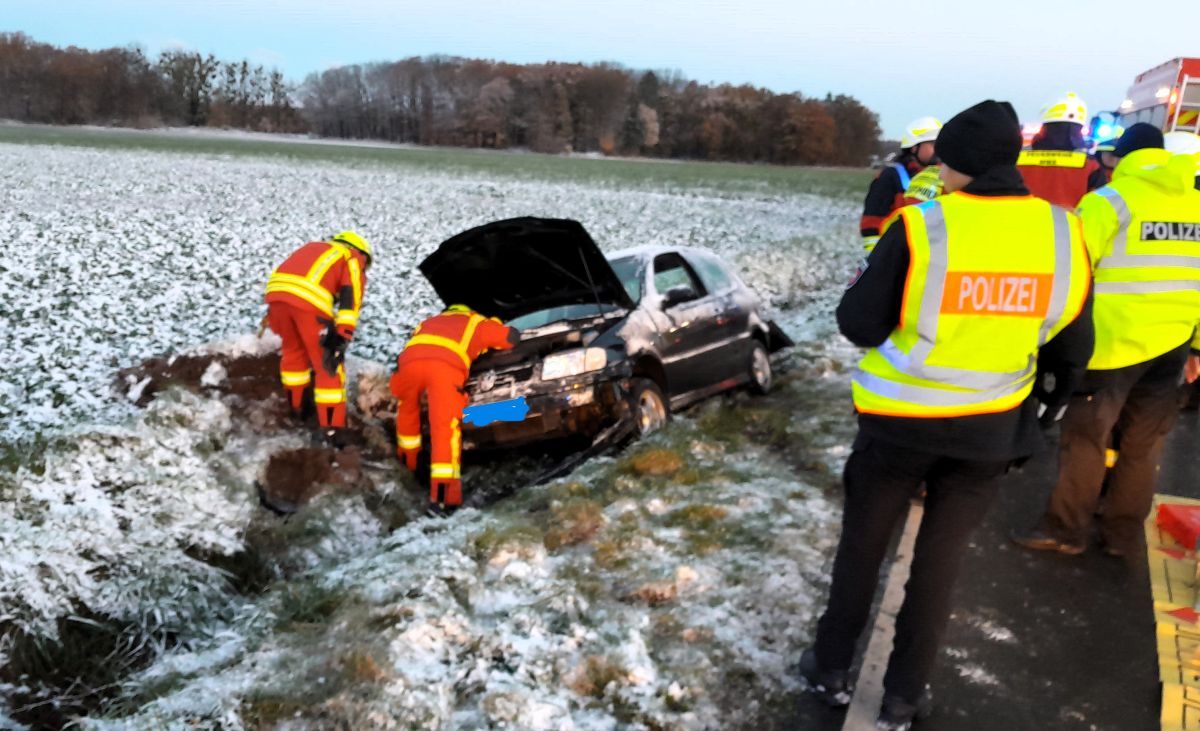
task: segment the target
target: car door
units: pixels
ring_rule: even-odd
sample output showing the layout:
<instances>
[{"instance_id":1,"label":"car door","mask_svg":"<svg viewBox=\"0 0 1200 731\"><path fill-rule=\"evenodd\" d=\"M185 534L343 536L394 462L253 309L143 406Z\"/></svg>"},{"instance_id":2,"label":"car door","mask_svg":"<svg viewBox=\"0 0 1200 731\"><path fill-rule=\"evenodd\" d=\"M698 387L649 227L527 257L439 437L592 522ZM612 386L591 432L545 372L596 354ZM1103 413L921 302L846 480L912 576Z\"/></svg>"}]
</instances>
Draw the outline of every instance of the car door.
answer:
<instances>
[{"instance_id":1,"label":"car door","mask_svg":"<svg viewBox=\"0 0 1200 731\"><path fill-rule=\"evenodd\" d=\"M753 306L752 298L738 285L738 281L717 257L706 252L690 251L685 253L685 258L692 266L712 299L715 310L715 319L713 323L713 336L709 343L712 348L705 356L714 372L716 382L743 376L750 354L750 322Z\"/></svg>"},{"instance_id":2,"label":"car door","mask_svg":"<svg viewBox=\"0 0 1200 731\"><path fill-rule=\"evenodd\" d=\"M680 254L672 252L656 255L653 262L651 283L660 299L660 316L655 318L660 325L663 347L663 362L671 398L714 384L720 375L703 357L716 340L717 307L693 269ZM671 291L691 289L691 296L677 302L670 302L668 298Z\"/></svg>"}]
</instances>

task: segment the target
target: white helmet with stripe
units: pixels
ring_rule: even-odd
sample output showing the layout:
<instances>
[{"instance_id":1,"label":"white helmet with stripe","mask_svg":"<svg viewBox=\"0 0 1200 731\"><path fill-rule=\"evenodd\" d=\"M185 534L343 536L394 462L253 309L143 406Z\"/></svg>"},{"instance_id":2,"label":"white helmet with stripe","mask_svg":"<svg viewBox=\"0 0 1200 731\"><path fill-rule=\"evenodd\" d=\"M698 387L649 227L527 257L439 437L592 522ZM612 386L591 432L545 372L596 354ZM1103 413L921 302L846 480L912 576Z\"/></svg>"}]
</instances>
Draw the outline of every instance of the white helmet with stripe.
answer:
<instances>
[{"instance_id":1,"label":"white helmet with stripe","mask_svg":"<svg viewBox=\"0 0 1200 731\"><path fill-rule=\"evenodd\" d=\"M1064 122L1086 125L1089 121L1086 103L1074 92L1069 92L1064 95L1052 101L1042 109L1041 118L1041 123Z\"/></svg>"},{"instance_id":2,"label":"white helmet with stripe","mask_svg":"<svg viewBox=\"0 0 1200 731\"><path fill-rule=\"evenodd\" d=\"M905 127L901 142L901 149L908 149L914 147L922 142L935 141L943 125L937 118L930 116L925 116L914 120Z\"/></svg>"}]
</instances>

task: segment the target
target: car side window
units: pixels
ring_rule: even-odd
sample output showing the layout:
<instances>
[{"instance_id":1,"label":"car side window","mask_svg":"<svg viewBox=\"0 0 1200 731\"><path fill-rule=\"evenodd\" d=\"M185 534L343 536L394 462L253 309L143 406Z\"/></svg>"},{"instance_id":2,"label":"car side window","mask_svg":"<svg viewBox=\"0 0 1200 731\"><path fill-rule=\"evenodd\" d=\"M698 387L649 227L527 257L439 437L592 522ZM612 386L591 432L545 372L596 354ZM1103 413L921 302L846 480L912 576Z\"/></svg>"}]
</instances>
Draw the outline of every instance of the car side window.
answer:
<instances>
[{"instance_id":1,"label":"car side window","mask_svg":"<svg viewBox=\"0 0 1200 731\"><path fill-rule=\"evenodd\" d=\"M701 280L709 292L716 293L730 289L733 285L733 281L729 273L717 259L706 256L689 256L688 258L696 270Z\"/></svg>"},{"instance_id":2,"label":"car side window","mask_svg":"<svg viewBox=\"0 0 1200 731\"><path fill-rule=\"evenodd\" d=\"M657 255L654 260L654 285L656 290L660 295L664 295L672 289L678 287L688 287L694 291L698 297L703 296L707 291L692 272L690 268L680 255L673 253Z\"/></svg>"}]
</instances>

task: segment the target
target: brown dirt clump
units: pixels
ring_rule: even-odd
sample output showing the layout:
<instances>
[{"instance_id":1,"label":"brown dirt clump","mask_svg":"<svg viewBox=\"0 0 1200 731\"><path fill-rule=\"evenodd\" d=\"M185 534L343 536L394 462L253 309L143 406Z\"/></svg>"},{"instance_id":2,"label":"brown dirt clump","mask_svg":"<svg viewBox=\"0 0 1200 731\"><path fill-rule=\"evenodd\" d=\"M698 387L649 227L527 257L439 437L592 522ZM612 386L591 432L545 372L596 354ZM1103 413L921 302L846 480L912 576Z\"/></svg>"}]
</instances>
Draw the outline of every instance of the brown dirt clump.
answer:
<instances>
[{"instance_id":1,"label":"brown dirt clump","mask_svg":"<svg viewBox=\"0 0 1200 731\"><path fill-rule=\"evenodd\" d=\"M363 475L361 452L353 446L339 451L331 449L312 447L279 452L272 455L259 482L260 496L266 506L280 513L292 513L307 503L328 486L348 490L361 488L367 478Z\"/></svg>"},{"instance_id":2,"label":"brown dirt clump","mask_svg":"<svg viewBox=\"0 0 1200 731\"><path fill-rule=\"evenodd\" d=\"M172 385L179 385L193 391L211 389L224 394L233 394L251 401L264 401L283 391L279 381L279 354L231 357L223 355L194 355L188 354L150 359L140 365L118 371L118 385L122 392L134 399L136 405L145 406L160 391ZM224 377L203 383L206 374L215 364L224 370Z\"/></svg>"},{"instance_id":3,"label":"brown dirt clump","mask_svg":"<svg viewBox=\"0 0 1200 731\"><path fill-rule=\"evenodd\" d=\"M674 601L678 595L678 587L674 581L656 581L643 584L635 589L627 596L627 600L652 606L660 606Z\"/></svg>"}]
</instances>

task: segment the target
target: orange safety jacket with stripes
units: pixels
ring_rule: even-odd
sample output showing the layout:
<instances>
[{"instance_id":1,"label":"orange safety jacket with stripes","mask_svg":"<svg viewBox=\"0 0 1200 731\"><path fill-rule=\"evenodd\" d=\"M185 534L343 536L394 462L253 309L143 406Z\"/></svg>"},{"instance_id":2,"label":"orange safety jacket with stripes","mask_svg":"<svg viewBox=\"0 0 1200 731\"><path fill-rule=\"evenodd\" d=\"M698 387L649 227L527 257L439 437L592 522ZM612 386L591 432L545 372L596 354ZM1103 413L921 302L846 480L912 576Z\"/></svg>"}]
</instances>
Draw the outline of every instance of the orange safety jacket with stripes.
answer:
<instances>
[{"instance_id":1,"label":"orange safety jacket with stripes","mask_svg":"<svg viewBox=\"0 0 1200 731\"><path fill-rule=\"evenodd\" d=\"M351 336L357 326L366 280L359 254L347 246L329 242L309 242L297 250L272 272L266 288L265 300L268 304L276 302L288 304L312 311L334 322L342 335Z\"/></svg>"},{"instance_id":2,"label":"orange safety jacket with stripes","mask_svg":"<svg viewBox=\"0 0 1200 731\"><path fill-rule=\"evenodd\" d=\"M488 349L507 349L512 347L510 340L512 329L502 324L498 319L485 317L463 306L455 305L421 323L399 357L398 368L403 368L406 362L424 359L433 359L441 361L461 371L464 378L469 374L471 363Z\"/></svg>"}]
</instances>

